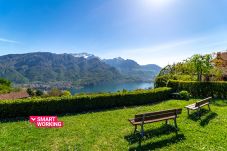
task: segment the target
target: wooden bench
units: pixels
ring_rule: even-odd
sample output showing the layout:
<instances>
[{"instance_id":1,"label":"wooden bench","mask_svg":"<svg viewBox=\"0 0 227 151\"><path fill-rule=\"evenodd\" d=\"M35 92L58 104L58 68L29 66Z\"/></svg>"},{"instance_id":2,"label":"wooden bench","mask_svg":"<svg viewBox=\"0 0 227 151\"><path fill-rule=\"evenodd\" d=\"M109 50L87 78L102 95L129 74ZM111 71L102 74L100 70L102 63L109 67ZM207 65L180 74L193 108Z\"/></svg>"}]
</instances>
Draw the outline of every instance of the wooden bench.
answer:
<instances>
[{"instance_id":1,"label":"wooden bench","mask_svg":"<svg viewBox=\"0 0 227 151\"><path fill-rule=\"evenodd\" d=\"M142 138L144 135L144 124L152 123L162 121L166 121L166 124L169 122L167 121L173 119L174 121L175 127L177 131L178 129L176 120L178 116L178 114L181 114L182 110L183 109L169 109L171 110L166 110L154 112L145 113L141 114L136 114L134 119L129 119L129 121L134 127L135 125L134 135L137 129L137 125L140 125L141 127L141 132Z\"/></svg>"},{"instance_id":2,"label":"wooden bench","mask_svg":"<svg viewBox=\"0 0 227 151\"><path fill-rule=\"evenodd\" d=\"M207 97L209 98L206 98L193 104L187 105L189 106L185 106L186 109L187 107L188 113L189 116L189 111L192 110L198 110L199 111L198 114L200 117L200 113L201 107L202 107L206 105L208 105L209 110L211 110L209 105L210 103L210 99L211 101L212 97Z\"/></svg>"}]
</instances>

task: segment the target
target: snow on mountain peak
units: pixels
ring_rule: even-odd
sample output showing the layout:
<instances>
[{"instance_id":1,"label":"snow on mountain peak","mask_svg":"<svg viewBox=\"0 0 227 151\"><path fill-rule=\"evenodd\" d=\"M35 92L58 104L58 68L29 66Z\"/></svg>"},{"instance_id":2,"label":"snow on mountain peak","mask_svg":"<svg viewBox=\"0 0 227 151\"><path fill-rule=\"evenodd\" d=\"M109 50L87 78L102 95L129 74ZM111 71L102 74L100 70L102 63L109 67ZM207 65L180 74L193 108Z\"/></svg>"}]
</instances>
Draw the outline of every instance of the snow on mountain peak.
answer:
<instances>
[{"instance_id":1,"label":"snow on mountain peak","mask_svg":"<svg viewBox=\"0 0 227 151\"><path fill-rule=\"evenodd\" d=\"M84 53L72 53L74 54L70 54L77 58L84 57L82 58L89 59L98 58L98 57L92 54Z\"/></svg>"}]
</instances>

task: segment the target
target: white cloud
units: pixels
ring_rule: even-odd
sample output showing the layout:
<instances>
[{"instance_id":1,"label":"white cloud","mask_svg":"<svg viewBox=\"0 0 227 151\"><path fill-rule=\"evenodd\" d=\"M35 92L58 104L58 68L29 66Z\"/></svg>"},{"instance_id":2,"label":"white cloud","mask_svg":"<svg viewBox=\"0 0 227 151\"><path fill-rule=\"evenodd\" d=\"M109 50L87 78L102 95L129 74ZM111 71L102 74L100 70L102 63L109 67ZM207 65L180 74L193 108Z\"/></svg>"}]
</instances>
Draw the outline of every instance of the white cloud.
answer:
<instances>
[{"instance_id":1,"label":"white cloud","mask_svg":"<svg viewBox=\"0 0 227 151\"><path fill-rule=\"evenodd\" d=\"M0 38L0 42L13 43L20 43L17 41L11 40L3 38Z\"/></svg>"}]
</instances>

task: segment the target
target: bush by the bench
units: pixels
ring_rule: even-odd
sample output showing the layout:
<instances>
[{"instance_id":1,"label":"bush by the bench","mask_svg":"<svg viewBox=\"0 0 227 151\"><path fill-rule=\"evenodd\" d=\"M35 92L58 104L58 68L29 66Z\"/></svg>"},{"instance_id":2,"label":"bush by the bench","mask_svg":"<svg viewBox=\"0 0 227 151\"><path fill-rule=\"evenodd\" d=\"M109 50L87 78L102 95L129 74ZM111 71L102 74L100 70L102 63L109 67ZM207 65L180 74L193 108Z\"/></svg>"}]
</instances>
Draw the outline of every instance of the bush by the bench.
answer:
<instances>
[{"instance_id":1,"label":"bush by the bench","mask_svg":"<svg viewBox=\"0 0 227 151\"><path fill-rule=\"evenodd\" d=\"M180 99L189 100L190 98L190 93L187 91L183 90L179 92Z\"/></svg>"},{"instance_id":2,"label":"bush by the bench","mask_svg":"<svg viewBox=\"0 0 227 151\"><path fill-rule=\"evenodd\" d=\"M188 91L193 97L206 97L210 96L218 98L227 98L227 82L221 81L223 82L206 82L188 81L184 81L170 80L167 85L167 86L172 88L173 90L178 92L184 90Z\"/></svg>"},{"instance_id":3,"label":"bush by the bench","mask_svg":"<svg viewBox=\"0 0 227 151\"><path fill-rule=\"evenodd\" d=\"M68 113L75 113L92 110L104 109L118 107L137 105L147 104L160 101L169 99L170 94L171 92L171 88L163 87L165 88L159 88L150 90L136 91L129 92L125 93L112 93L100 94L84 96L62 97L42 98L37 99L11 100L5 100L0 101L0 118L15 117L27 117L31 115L54 115Z\"/></svg>"}]
</instances>

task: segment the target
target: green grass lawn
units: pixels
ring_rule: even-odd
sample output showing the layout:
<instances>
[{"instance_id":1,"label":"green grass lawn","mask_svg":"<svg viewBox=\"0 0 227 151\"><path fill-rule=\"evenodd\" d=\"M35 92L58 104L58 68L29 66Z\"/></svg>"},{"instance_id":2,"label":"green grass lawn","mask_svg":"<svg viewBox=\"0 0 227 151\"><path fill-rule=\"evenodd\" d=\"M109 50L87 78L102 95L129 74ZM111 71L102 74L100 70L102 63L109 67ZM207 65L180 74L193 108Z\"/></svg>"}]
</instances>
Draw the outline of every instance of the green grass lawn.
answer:
<instances>
[{"instance_id":1,"label":"green grass lawn","mask_svg":"<svg viewBox=\"0 0 227 151\"><path fill-rule=\"evenodd\" d=\"M203 113L201 119L196 118L195 113L192 112L192 116L188 118L186 109L184 109L177 122L179 129L178 135L177 136L172 126L164 126L164 121L145 125L145 136L141 142L138 135L133 135L133 127L126 119L133 118L135 114L140 113L175 108L182 108L191 103L195 102L195 100L186 101L174 100L170 100L153 105L133 107L128 108L111 110L84 114L70 115L59 117L59 120L64 121L64 127L58 129L42 128L38 129L27 121L5 122L0 122L0 150L46 150L50 150L54 151L59 150L75 150L88 151L92 150L96 151L101 150L105 151L114 150L172 150L211 150L216 151L227 150L227 101L221 100L217 100L211 104L211 112L207 112L207 107L204 107ZM169 123L173 126L173 120Z\"/></svg>"}]
</instances>

